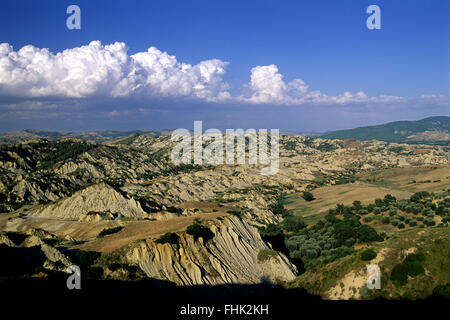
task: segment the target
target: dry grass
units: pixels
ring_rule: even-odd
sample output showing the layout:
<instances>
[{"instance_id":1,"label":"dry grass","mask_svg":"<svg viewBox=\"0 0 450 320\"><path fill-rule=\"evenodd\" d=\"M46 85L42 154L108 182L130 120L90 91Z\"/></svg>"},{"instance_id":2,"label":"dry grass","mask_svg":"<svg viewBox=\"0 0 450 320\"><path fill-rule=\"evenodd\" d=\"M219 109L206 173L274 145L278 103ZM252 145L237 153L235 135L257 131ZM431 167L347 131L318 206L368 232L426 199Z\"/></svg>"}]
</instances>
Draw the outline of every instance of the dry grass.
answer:
<instances>
[{"instance_id":1,"label":"dry grass","mask_svg":"<svg viewBox=\"0 0 450 320\"><path fill-rule=\"evenodd\" d=\"M357 175L357 178L361 180L368 179L376 179L375 184L383 184L391 188L408 191L413 193L419 191L437 192L447 188L450 186L450 165L437 165L435 166L407 167L403 168L396 168L383 170L379 170L369 173L361 173Z\"/></svg>"},{"instance_id":2,"label":"dry grass","mask_svg":"<svg viewBox=\"0 0 450 320\"><path fill-rule=\"evenodd\" d=\"M377 198L383 198L386 194L390 194L399 199L409 198L415 192L425 190L431 192L438 192L450 187L450 165L436 166L412 167L388 169L362 173L357 175L358 182L354 183L328 186L322 187L312 190L316 200L309 202L305 201L300 194L293 194L288 197L286 208L295 212L293 213L303 216L308 223L315 223L326 214L327 210L336 206L337 203L342 203L346 205L351 205L353 201L358 200L365 204L371 203ZM380 231L392 231L389 226L383 225L376 225ZM416 183L412 183L415 179Z\"/></svg>"},{"instance_id":3,"label":"dry grass","mask_svg":"<svg viewBox=\"0 0 450 320\"><path fill-rule=\"evenodd\" d=\"M383 198L386 194L390 194L400 199L409 197L412 193L411 192L398 190L385 187L379 187L366 183L358 183L320 187L312 191L316 199L316 200L309 202L306 201L298 194L291 195L288 199L288 201L292 201L285 207L289 210L294 210L294 212L306 218L310 218L324 215L328 209L335 207L337 203L342 203L346 205L351 205L353 201L358 200L365 204L371 203L377 198Z\"/></svg>"},{"instance_id":4,"label":"dry grass","mask_svg":"<svg viewBox=\"0 0 450 320\"><path fill-rule=\"evenodd\" d=\"M205 213L201 213L190 216L182 216L166 220L152 221L137 221L127 223L121 231L103 238L94 240L82 245L78 246L79 249L101 252L111 252L124 246L131 242L141 239L150 238L155 238L168 232L175 232L184 231L186 227L192 224L196 218L202 220L210 220L227 214L223 212Z\"/></svg>"}]
</instances>

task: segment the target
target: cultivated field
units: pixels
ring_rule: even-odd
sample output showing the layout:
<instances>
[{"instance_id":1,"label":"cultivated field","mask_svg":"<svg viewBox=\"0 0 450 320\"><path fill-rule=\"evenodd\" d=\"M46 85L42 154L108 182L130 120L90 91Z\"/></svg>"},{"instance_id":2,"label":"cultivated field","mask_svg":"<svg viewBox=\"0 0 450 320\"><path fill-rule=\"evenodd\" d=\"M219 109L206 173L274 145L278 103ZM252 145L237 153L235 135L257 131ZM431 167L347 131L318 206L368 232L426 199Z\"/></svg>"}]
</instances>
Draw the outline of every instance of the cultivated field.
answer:
<instances>
[{"instance_id":1,"label":"cultivated field","mask_svg":"<svg viewBox=\"0 0 450 320\"><path fill-rule=\"evenodd\" d=\"M313 223L317 221L325 215L327 210L334 207L339 203L346 205L351 205L354 201L358 200L365 204L371 203L378 198L383 198L386 194L390 194L398 199L403 199L408 198L414 193L418 191L438 192L450 188L450 165L444 165L442 166L413 167L386 169L360 173L356 175L357 181L353 183L320 187L311 191L316 199L310 202L306 201L301 197L302 193L295 193L288 196L286 203L286 208L293 211L297 215L304 217L307 223Z\"/></svg>"}]
</instances>

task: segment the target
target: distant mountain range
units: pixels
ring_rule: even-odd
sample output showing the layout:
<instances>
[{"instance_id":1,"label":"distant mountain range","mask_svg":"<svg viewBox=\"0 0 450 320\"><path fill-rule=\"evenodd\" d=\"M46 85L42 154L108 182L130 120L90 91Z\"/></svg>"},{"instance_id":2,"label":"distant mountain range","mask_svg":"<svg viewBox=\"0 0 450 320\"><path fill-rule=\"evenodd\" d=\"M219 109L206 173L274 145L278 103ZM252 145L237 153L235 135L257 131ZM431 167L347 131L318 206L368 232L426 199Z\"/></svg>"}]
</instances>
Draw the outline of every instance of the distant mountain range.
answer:
<instances>
[{"instance_id":1,"label":"distant mountain range","mask_svg":"<svg viewBox=\"0 0 450 320\"><path fill-rule=\"evenodd\" d=\"M346 139L369 140L379 140L388 142L407 143L439 144L446 145L450 144L450 117L446 116L435 116L416 121L400 121L392 122L380 125L361 127L353 129L335 131L322 134L319 138L334 139Z\"/></svg>"},{"instance_id":2,"label":"distant mountain range","mask_svg":"<svg viewBox=\"0 0 450 320\"><path fill-rule=\"evenodd\" d=\"M368 140L377 140L389 142L419 144L417 143L446 145L450 145L450 117L446 116L435 116L416 121L400 121L392 122L380 125L361 127L353 129L334 131L325 133L307 132L298 133L288 132L282 132L289 135L301 135L309 137L317 137L327 139L345 139ZM66 133L40 130L27 129L0 134L0 144L6 144L17 143L32 139L39 139L56 140L62 138L78 138L89 142L100 143L136 135L146 134L156 136L167 135L171 133L172 129L154 130L156 129L126 131L110 130Z\"/></svg>"},{"instance_id":3,"label":"distant mountain range","mask_svg":"<svg viewBox=\"0 0 450 320\"><path fill-rule=\"evenodd\" d=\"M144 130L122 131L115 130L93 131L73 133L66 133L50 131L27 129L21 130L0 134L0 144L18 143L22 141L33 139L39 139L43 138L49 140L54 140L62 138L78 138L89 142L98 143L114 140L123 137L134 135L147 134L156 136L167 135L172 131L171 129L157 130L149 129L151 130Z\"/></svg>"}]
</instances>

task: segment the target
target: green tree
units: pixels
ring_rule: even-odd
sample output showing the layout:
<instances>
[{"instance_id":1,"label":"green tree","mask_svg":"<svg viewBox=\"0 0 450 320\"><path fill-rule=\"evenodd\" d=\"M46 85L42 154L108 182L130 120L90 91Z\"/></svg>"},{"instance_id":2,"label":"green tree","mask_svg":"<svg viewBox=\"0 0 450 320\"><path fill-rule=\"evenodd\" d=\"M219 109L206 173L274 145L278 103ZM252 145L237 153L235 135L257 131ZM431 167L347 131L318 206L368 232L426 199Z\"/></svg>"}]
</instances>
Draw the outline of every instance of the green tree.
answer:
<instances>
[{"instance_id":1,"label":"green tree","mask_svg":"<svg viewBox=\"0 0 450 320\"><path fill-rule=\"evenodd\" d=\"M310 202L308 201L312 201L316 199L315 198L312 193L311 193L307 191L303 191L303 192L302 196L304 200Z\"/></svg>"},{"instance_id":2,"label":"green tree","mask_svg":"<svg viewBox=\"0 0 450 320\"><path fill-rule=\"evenodd\" d=\"M363 250L361 253L361 260L365 261L369 261L374 259L377 255L375 251L371 248L370 248Z\"/></svg>"},{"instance_id":3,"label":"green tree","mask_svg":"<svg viewBox=\"0 0 450 320\"><path fill-rule=\"evenodd\" d=\"M383 240L378 234L374 228L368 225L363 225L359 227L357 232L357 236L361 242L381 241L383 241Z\"/></svg>"},{"instance_id":4,"label":"green tree","mask_svg":"<svg viewBox=\"0 0 450 320\"><path fill-rule=\"evenodd\" d=\"M382 223L385 224L389 224L390 222L390 218L387 216L383 216L381 220Z\"/></svg>"},{"instance_id":5,"label":"green tree","mask_svg":"<svg viewBox=\"0 0 450 320\"><path fill-rule=\"evenodd\" d=\"M179 241L180 239L178 235L174 233L169 233L171 232L167 233L166 233L156 240L155 241L156 243L163 244L168 243L174 245L180 244L179 243Z\"/></svg>"},{"instance_id":6,"label":"green tree","mask_svg":"<svg viewBox=\"0 0 450 320\"><path fill-rule=\"evenodd\" d=\"M399 286L402 286L406 284L408 280L408 267L403 264L398 264L392 269L391 273L390 278L393 283Z\"/></svg>"},{"instance_id":7,"label":"green tree","mask_svg":"<svg viewBox=\"0 0 450 320\"><path fill-rule=\"evenodd\" d=\"M194 236L194 240L196 240L201 237L205 242L213 238L214 237L214 233L212 233L210 229L197 223L195 223L187 227L186 232L188 234Z\"/></svg>"},{"instance_id":8,"label":"green tree","mask_svg":"<svg viewBox=\"0 0 450 320\"><path fill-rule=\"evenodd\" d=\"M293 232L297 232L303 229L307 226L305 222L302 217L296 216L288 216L284 219L283 224L284 228L286 231Z\"/></svg>"}]
</instances>

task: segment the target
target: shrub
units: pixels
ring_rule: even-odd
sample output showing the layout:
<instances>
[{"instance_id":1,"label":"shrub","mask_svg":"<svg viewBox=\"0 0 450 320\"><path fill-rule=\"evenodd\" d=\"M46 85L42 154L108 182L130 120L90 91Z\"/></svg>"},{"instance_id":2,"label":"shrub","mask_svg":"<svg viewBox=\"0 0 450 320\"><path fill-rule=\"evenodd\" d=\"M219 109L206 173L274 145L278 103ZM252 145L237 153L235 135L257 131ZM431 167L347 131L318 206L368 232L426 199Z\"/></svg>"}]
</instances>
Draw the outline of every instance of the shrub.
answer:
<instances>
[{"instance_id":1,"label":"shrub","mask_svg":"<svg viewBox=\"0 0 450 320\"><path fill-rule=\"evenodd\" d=\"M356 251L352 248L334 248L336 249L327 250L322 252L322 254L320 258L323 264L324 263L325 264L330 263L336 260L344 257L355 252Z\"/></svg>"},{"instance_id":2,"label":"shrub","mask_svg":"<svg viewBox=\"0 0 450 320\"><path fill-rule=\"evenodd\" d=\"M382 199L378 198L376 198L374 203L376 203L374 204L378 207L380 207L384 206L384 201Z\"/></svg>"},{"instance_id":3,"label":"shrub","mask_svg":"<svg viewBox=\"0 0 450 320\"><path fill-rule=\"evenodd\" d=\"M262 249L264 250L260 250L257 256L257 258L258 262L262 262L266 261L272 257L274 257L278 255L278 252L274 250L268 249Z\"/></svg>"},{"instance_id":4,"label":"shrub","mask_svg":"<svg viewBox=\"0 0 450 320\"><path fill-rule=\"evenodd\" d=\"M286 247L289 251L293 251L297 250L301 247L302 243L306 241L307 239L306 235L301 235L299 236L293 236L285 240L285 243Z\"/></svg>"},{"instance_id":5,"label":"shrub","mask_svg":"<svg viewBox=\"0 0 450 320\"><path fill-rule=\"evenodd\" d=\"M302 248L301 253L308 258L314 258L318 257L320 253L320 249L316 248L311 248L305 247L307 248Z\"/></svg>"},{"instance_id":6,"label":"shrub","mask_svg":"<svg viewBox=\"0 0 450 320\"><path fill-rule=\"evenodd\" d=\"M210 229L197 223L195 223L187 227L186 232L188 234L194 236L194 240L196 240L201 237L204 241L208 241L214 237L214 233L212 233Z\"/></svg>"},{"instance_id":7,"label":"shrub","mask_svg":"<svg viewBox=\"0 0 450 320\"><path fill-rule=\"evenodd\" d=\"M307 202L315 200L315 198L312 193L311 193L307 191L303 191L302 198L307 201L309 201Z\"/></svg>"},{"instance_id":8,"label":"shrub","mask_svg":"<svg viewBox=\"0 0 450 320\"><path fill-rule=\"evenodd\" d=\"M109 265L108 268L110 270L113 272L121 268L122 268L122 264L118 263L113 263Z\"/></svg>"},{"instance_id":9,"label":"shrub","mask_svg":"<svg viewBox=\"0 0 450 320\"><path fill-rule=\"evenodd\" d=\"M93 251L88 251L78 250L75 255L75 261L74 261L78 266L83 267L87 267L92 265L99 258L101 254L97 252Z\"/></svg>"},{"instance_id":10,"label":"shrub","mask_svg":"<svg viewBox=\"0 0 450 320\"><path fill-rule=\"evenodd\" d=\"M287 209L284 208L283 203L283 197L277 199L277 202L273 203L274 204L269 205L269 209L271 210L273 214L277 215L281 215L283 216L289 213Z\"/></svg>"},{"instance_id":11,"label":"shrub","mask_svg":"<svg viewBox=\"0 0 450 320\"><path fill-rule=\"evenodd\" d=\"M355 200L354 202L353 200L353 205L356 210L358 210L362 208L362 204L361 201L357 200Z\"/></svg>"},{"instance_id":12,"label":"shrub","mask_svg":"<svg viewBox=\"0 0 450 320\"><path fill-rule=\"evenodd\" d=\"M397 205L398 208L403 211L408 211L406 210L409 205L409 200L400 200ZM411 212L410 210L409 212Z\"/></svg>"},{"instance_id":13,"label":"shrub","mask_svg":"<svg viewBox=\"0 0 450 320\"><path fill-rule=\"evenodd\" d=\"M305 256L309 258L315 258L320 255L322 249L321 248L317 240L315 239L308 239L299 243L298 250L299 251L301 256Z\"/></svg>"},{"instance_id":14,"label":"shrub","mask_svg":"<svg viewBox=\"0 0 450 320\"><path fill-rule=\"evenodd\" d=\"M295 250L291 252L290 251L289 255L291 259L302 259L302 255L300 251L301 250Z\"/></svg>"},{"instance_id":15,"label":"shrub","mask_svg":"<svg viewBox=\"0 0 450 320\"><path fill-rule=\"evenodd\" d=\"M282 251L285 250L284 238L283 231L280 225L276 224L270 224L265 228L261 228L259 231L261 236L263 240L268 242L271 243L272 247L276 250Z\"/></svg>"},{"instance_id":16,"label":"shrub","mask_svg":"<svg viewBox=\"0 0 450 320\"><path fill-rule=\"evenodd\" d=\"M376 214L376 215L381 213L381 209L378 207L376 207L373 209L373 213Z\"/></svg>"},{"instance_id":17,"label":"shrub","mask_svg":"<svg viewBox=\"0 0 450 320\"><path fill-rule=\"evenodd\" d=\"M443 215L444 214L446 209L444 205L440 204L439 205L435 211L436 211L436 214L441 215Z\"/></svg>"},{"instance_id":18,"label":"shrub","mask_svg":"<svg viewBox=\"0 0 450 320\"><path fill-rule=\"evenodd\" d=\"M395 203L396 201L396 197L393 196L389 194L386 194L383 201L384 201L385 204L388 205L391 203Z\"/></svg>"},{"instance_id":19,"label":"shrub","mask_svg":"<svg viewBox=\"0 0 450 320\"><path fill-rule=\"evenodd\" d=\"M392 270L390 276L391 281L396 285L402 286L406 284L408 280L408 267L403 264L397 264Z\"/></svg>"},{"instance_id":20,"label":"shrub","mask_svg":"<svg viewBox=\"0 0 450 320\"><path fill-rule=\"evenodd\" d=\"M98 280L102 278L104 272L102 268L98 267L88 267L86 270L86 277L89 279L93 279Z\"/></svg>"},{"instance_id":21,"label":"shrub","mask_svg":"<svg viewBox=\"0 0 450 320\"><path fill-rule=\"evenodd\" d=\"M421 262L425 261L426 258L424 253L421 251L420 251L415 254L416 256L416 260Z\"/></svg>"},{"instance_id":22,"label":"shrub","mask_svg":"<svg viewBox=\"0 0 450 320\"><path fill-rule=\"evenodd\" d=\"M417 192L413 194L410 198L410 201L413 202L420 202L421 199L429 197L430 195L429 193L425 191L420 191L422 192Z\"/></svg>"},{"instance_id":23,"label":"shrub","mask_svg":"<svg viewBox=\"0 0 450 320\"><path fill-rule=\"evenodd\" d=\"M352 247L355 243L357 241L353 238L350 238L345 241L345 245L348 247Z\"/></svg>"},{"instance_id":24,"label":"shrub","mask_svg":"<svg viewBox=\"0 0 450 320\"><path fill-rule=\"evenodd\" d=\"M412 210L413 214L415 214L416 215L422 211L423 207L421 204L417 203L418 204L414 204L413 207L413 212Z\"/></svg>"},{"instance_id":25,"label":"shrub","mask_svg":"<svg viewBox=\"0 0 450 320\"><path fill-rule=\"evenodd\" d=\"M392 206L390 206L389 209L389 215L392 216L396 215L398 211L397 208L396 208Z\"/></svg>"},{"instance_id":26,"label":"shrub","mask_svg":"<svg viewBox=\"0 0 450 320\"><path fill-rule=\"evenodd\" d=\"M231 214L237 217L241 217L241 212L236 210L228 210L227 213Z\"/></svg>"},{"instance_id":27,"label":"shrub","mask_svg":"<svg viewBox=\"0 0 450 320\"><path fill-rule=\"evenodd\" d=\"M441 299L450 299L450 283L448 283L444 285L439 285L434 288L432 294L433 297Z\"/></svg>"},{"instance_id":28,"label":"shrub","mask_svg":"<svg viewBox=\"0 0 450 320\"><path fill-rule=\"evenodd\" d=\"M180 239L178 235L174 233L169 233L171 232L167 233L166 233L156 240L155 241L156 243L163 244L168 243L172 245L178 245L179 243L179 239Z\"/></svg>"},{"instance_id":29,"label":"shrub","mask_svg":"<svg viewBox=\"0 0 450 320\"><path fill-rule=\"evenodd\" d=\"M344 222L345 221L340 221L333 226L333 232L335 237L340 245L345 243L345 239L346 240L350 238L356 238L357 234L356 229L349 224Z\"/></svg>"},{"instance_id":30,"label":"shrub","mask_svg":"<svg viewBox=\"0 0 450 320\"><path fill-rule=\"evenodd\" d=\"M140 271L140 268L138 266L134 265L125 265L123 266L126 271L130 274L134 274Z\"/></svg>"},{"instance_id":31,"label":"shrub","mask_svg":"<svg viewBox=\"0 0 450 320\"><path fill-rule=\"evenodd\" d=\"M374 228L368 225L363 225L358 228L357 235L360 241L362 242L381 241L383 240L378 234Z\"/></svg>"},{"instance_id":32,"label":"shrub","mask_svg":"<svg viewBox=\"0 0 450 320\"><path fill-rule=\"evenodd\" d=\"M397 226L400 222L401 221L397 219L393 219L391 223L393 226Z\"/></svg>"},{"instance_id":33,"label":"shrub","mask_svg":"<svg viewBox=\"0 0 450 320\"><path fill-rule=\"evenodd\" d=\"M433 218L426 217L428 218L424 219L424 222L422 222L426 225L430 226L434 226L435 224L435 222Z\"/></svg>"},{"instance_id":34,"label":"shrub","mask_svg":"<svg viewBox=\"0 0 450 320\"><path fill-rule=\"evenodd\" d=\"M422 274L426 271L424 269L422 266L419 261L415 260L415 257L414 260L409 260L408 262L405 258L405 260L403 263L407 268L408 275L412 277Z\"/></svg>"},{"instance_id":35,"label":"shrub","mask_svg":"<svg viewBox=\"0 0 450 320\"><path fill-rule=\"evenodd\" d=\"M267 227L260 232L263 237L267 236L270 237L281 235L283 234L281 226L277 224L269 224Z\"/></svg>"},{"instance_id":36,"label":"shrub","mask_svg":"<svg viewBox=\"0 0 450 320\"><path fill-rule=\"evenodd\" d=\"M113 234L118 232L122 230L124 228L120 226L117 227L104 229L97 235L97 238L101 238L107 235Z\"/></svg>"},{"instance_id":37,"label":"shrub","mask_svg":"<svg viewBox=\"0 0 450 320\"><path fill-rule=\"evenodd\" d=\"M367 215L368 214L368 210L364 209L360 209L358 212L358 214L363 215Z\"/></svg>"},{"instance_id":38,"label":"shrub","mask_svg":"<svg viewBox=\"0 0 450 320\"><path fill-rule=\"evenodd\" d=\"M412 218L409 222L409 225L412 226L417 226L417 221L413 219Z\"/></svg>"},{"instance_id":39,"label":"shrub","mask_svg":"<svg viewBox=\"0 0 450 320\"><path fill-rule=\"evenodd\" d=\"M361 253L361 260L365 261L369 261L373 259L377 256L376 252L371 248L370 248L363 250Z\"/></svg>"},{"instance_id":40,"label":"shrub","mask_svg":"<svg viewBox=\"0 0 450 320\"><path fill-rule=\"evenodd\" d=\"M381 220L382 223L385 224L389 224L390 222L390 218L387 216L383 216Z\"/></svg>"},{"instance_id":41,"label":"shrub","mask_svg":"<svg viewBox=\"0 0 450 320\"><path fill-rule=\"evenodd\" d=\"M290 215L285 218L283 222L283 226L286 231L293 232L297 232L303 229L307 226L303 219L302 218L298 216L294 216Z\"/></svg>"},{"instance_id":42,"label":"shrub","mask_svg":"<svg viewBox=\"0 0 450 320\"><path fill-rule=\"evenodd\" d=\"M165 209L168 211L168 212L182 214L183 210L183 209L175 207L170 207L170 206Z\"/></svg>"},{"instance_id":43,"label":"shrub","mask_svg":"<svg viewBox=\"0 0 450 320\"><path fill-rule=\"evenodd\" d=\"M365 217L363 219L364 222L369 222L373 220L373 217L369 216Z\"/></svg>"},{"instance_id":44,"label":"shrub","mask_svg":"<svg viewBox=\"0 0 450 320\"><path fill-rule=\"evenodd\" d=\"M405 224L402 222L400 223L399 223L397 227L400 229L401 229L405 228Z\"/></svg>"}]
</instances>

